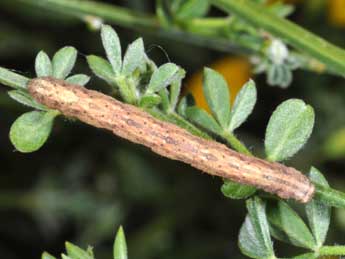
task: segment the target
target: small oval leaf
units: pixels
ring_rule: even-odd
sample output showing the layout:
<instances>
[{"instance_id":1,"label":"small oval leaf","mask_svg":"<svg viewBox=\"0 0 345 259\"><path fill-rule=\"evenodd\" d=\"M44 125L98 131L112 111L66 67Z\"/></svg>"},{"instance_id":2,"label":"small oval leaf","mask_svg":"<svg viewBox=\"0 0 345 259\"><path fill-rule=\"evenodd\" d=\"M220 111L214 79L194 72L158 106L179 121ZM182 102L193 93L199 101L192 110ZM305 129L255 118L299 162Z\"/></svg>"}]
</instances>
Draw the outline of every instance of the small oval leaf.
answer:
<instances>
[{"instance_id":1,"label":"small oval leaf","mask_svg":"<svg viewBox=\"0 0 345 259\"><path fill-rule=\"evenodd\" d=\"M127 247L125 235L123 230L122 226L121 226L118 231L115 239L113 251L113 255L114 259L126 259L128 258L127 251Z\"/></svg>"},{"instance_id":2,"label":"small oval leaf","mask_svg":"<svg viewBox=\"0 0 345 259\"><path fill-rule=\"evenodd\" d=\"M213 117L209 115L206 111L195 106L193 107L188 107L186 110L186 115L189 120L203 128L218 135L220 135L222 131L222 129Z\"/></svg>"},{"instance_id":3,"label":"small oval leaf","mask_svg":"<svg viewBox=\"0 0 345 259\"><path fill-rule=\"evenodd\" d=\"M140 67L145 61L144 57L145 53L144 44L142 38L139 38L129 45L125 54L122 67L122 74L126 76L130 75L134 72L136 68Z\"/></svg>"},{"instance_id":4,"label":"small oval leaf","mask_svg":"<svg viewBox=\"0 0 345 259\"><path fill-rule=\"evenodd\" d=\"M73 68L75 64L77 57L77 50L73 47L68 46L63 48L56 52L54 56L52 61L53 71L53 76L58 79L64 79L69 75Z\"/></svg>"},{"instance_id":5,"label":"small oval leaf","mask_svg":"<svg viewBox=\"0 0 345 259\"><path fill-rule=\"evenodd\" d=\"M121 71L122 63L122 53L120 41L118 36L114 29L111 26L107 25L102 25L101 32L101 37L104 49L105 49L107 57L112 66L113 71L118 75Z\"/></svg>"},{"instance_id":6,"label":"small oval leaf","mask_svg":"<svg viewBox=\"0 0 345 259\"><path fill-rule=\"evenodd\" d=\"M247 201L248 214L243 225L240 230L239 239L239 245L242 252L246 255L252 258L262 259L265 258L274 258L274 255L272 243L270 236L268 223L266 218L265 205L259 197L255 197Z\"/></svg>"},{"instance_id":7,"label":"small oval leaf","mask_svg":"<svg viewBox=\"0 0 345 259\"><path fill-rule=\"evenodd\" d=\"M209 68L204 68L203 87L203 91L207 102L214 116L222 127L223 129L227 129L230 121L230 112L231 112L228 86L225 80L222 75L215 71Z\"/></svg>"},{"instance_id":8,"label":"small oval leaf","mask_svg":"<svg viewBox=\"0 0 345 259\"><path fill-rule=\"evenodd\" d=\"M251 80L245 84L240 91L236 97L231 113L231 117L229 127L230 132L232 132L242 124L252 112L256 102L257 98L257 93L254 80Z\"/></svg>"},{"instance_id":9,"label":"small oval leaf","mask_svg":"<svg viewBox=\"0 0 345 259\"><path fill-rule=\"evenodd\" d=\"M49 57L44 51L40 51L36 57L35 62L35 69L37 77L43 77L52 76L53 72L53 69L51 61Z\"/></svg>"},{"instance_id":10,"label":"small oval leaf","mask_svg":"<svg viewBox=\"0 0 345 259\"><path fill-rule=\"evenodd\" d=\"M67 82L71 84L75 84L77 85L84 86L90 81L90 77L86 75L82 74L77 74L67 78L66 81Z\"/></svg>"},{"instance_id":11,"label":"small oval leaf","mask_svg":"<svg viewBox=\"0 0 345 259\"><path fill-rule=\"evenodd\" d=\"M145 108L151 108L159 104L161 101L162 100L160 96L156 94L151 94L153 95L147 95L143 96L140 100L139 106Z\"/></svg>"},{"instance_id":12,"label":"small oval leaf","mask_svg":"<svg viewBox=\"0 0 345 259\"><path fill-rule=\"evenodd\" d=\"M224 196L225 196L232 199L244 199L249 197L255 193L256 192L256 188L251 186L240 184L229 180L225 180L221 188L221 190Z\"/></svg>"},{"instance_id":13,"label":"small oval leaf","mask_svg":"<svg viewBox=\"0 0 345 259\"><path fill-rule=\"evenodd\" d=\"M286 203L280 200L277 205L269 207L267 214L269 219L270 224L279 230L286 234L292 244L313 250L315 249L316 245L315 241L310 231L303 221L293 209Z\"/></svg>"},{"instance_id":14,"label":"small oval leaf","mask_svg":"<svg viewBox=\"0 0 345 259\"><path fill-rule=\"evenodd\" d=\"M268 161L281 161L291 157L302 148L310 136L314 125L314 112L312 107L306 104L301 100L295 99L291 99L284 102L280 105L277 108L273 113L270 119L266 130L265 143L265 149Z\"/></svg>"},{"instance_id":15,"label":"small oval leaf","mask_svg":"<svg viewBox=\"0 0 345 259\"><path fill-rule=\"evenodd\" d=\"M25 153L33 152L41 148L48 138L50 134L52 127L54 119L58 114L58 112L52 110L48 112L43 112L35 111L29 112L22 115L12 124L10 131L10 139L11 141L18 151Z\"/></svg>"},{"instance_id":16,"label":"small oval leaf","mask_svg":"<svg viewBox=\"0 0 345 259\"><path fill-rule=\"evenodd\" d=\"M179 68L176 64L172 63L167 63L156 69L153 73L146 91L147 94L151 94L157 92L158 92L163 88L167 87L176 77L178 74Z\"/></svg>"},{"instance_id":17,"label":"small oval leaf","mask_svg":"<svg viewBox=\"0 0 345 259\"><path fill-rule=\"evenodd\" d=\"M29 78L23 76L13 72L8 69L7 69L0 67L0 83L4 84L4 85L12 87L18 89L26 89L29 81Z\"/></svg>"},{"instance_id":18,"label":"small oval leaf","mask_svg":"<svg viewBox=\"0 0 345 259\"><path fill-rule=\"evenodd\" d=\"M9 96L16 101L26 106L27 106L40 110L47 110L47 108L34 100L28 93L20 90L13 90L8 92Z\"/></svg>"},{"instance_id":19,"label":"small oval leaf","mask_svg":"<svg viewBox=\"0 0 345 259\"><path fill-rule=\"evenodd\" d=\"M100 57L94 55L91 55L87 56L87 61L90 68L95 75L100 78L106 81L109 85L114 85L115 79L115 73L113 72L111 64L106 60Z\"/></svg>"}]
</instances>

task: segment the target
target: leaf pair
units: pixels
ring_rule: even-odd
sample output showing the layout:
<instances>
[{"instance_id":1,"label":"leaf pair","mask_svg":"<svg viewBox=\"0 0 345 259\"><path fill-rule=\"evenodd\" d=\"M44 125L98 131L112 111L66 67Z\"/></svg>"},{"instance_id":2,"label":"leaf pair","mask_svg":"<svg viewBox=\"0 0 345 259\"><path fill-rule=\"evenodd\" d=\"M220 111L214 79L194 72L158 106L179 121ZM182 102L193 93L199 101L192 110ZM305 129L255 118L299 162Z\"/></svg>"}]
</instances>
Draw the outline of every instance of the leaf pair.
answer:
<instances>
[{"instance_id":1,"label":"leaf pair","mask_svg":"<svg viewBox=\"0 0 345 259\"><path fill-rule=\"evenodd\" d=\"M94 256L92 247L88 247L86 251L77 246L71 243L67 242L66 243L66 249L67 255L63 254L61 255L62 259L95 259L95 256ZM122 227L120 227L117 233L114 244L113 253L113 259L126 259L128 258L126 241L124 232ZM41 259L55 259L57 258L53 256L46 252L45 251L42 255Z\"/></svg>"},{"instance_id":2,"label":"leaf pair","mask_svg":"<svg viewBox=\"0 0 345 259\"><path fill-rule=\"evenodd\" d=\"M251 80L243 86L235 100L234 105L231 110L229 88L224 78L217 72L209 68L205 68L204 72L203 89L204 94L213 116L210 115L205 111L197 107L191 107L187 109L187 116L195 123L215 134L222 136L226 133L230 133L230 134L244 122L251 113L256 102L256 95L257 97L255 83Z\"/></svg>"}]
</instances>

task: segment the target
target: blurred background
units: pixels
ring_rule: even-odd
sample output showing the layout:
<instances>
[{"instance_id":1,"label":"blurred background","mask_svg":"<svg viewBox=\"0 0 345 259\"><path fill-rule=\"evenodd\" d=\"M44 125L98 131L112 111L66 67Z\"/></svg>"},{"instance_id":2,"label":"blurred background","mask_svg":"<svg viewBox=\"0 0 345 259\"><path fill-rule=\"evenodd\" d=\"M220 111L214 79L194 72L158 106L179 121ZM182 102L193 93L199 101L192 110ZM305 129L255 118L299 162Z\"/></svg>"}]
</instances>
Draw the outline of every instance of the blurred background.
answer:
<instances>
[{"instance_id":1,"label":"blurred background","mask_svg":"<svg viewBox=\"0 0 345 259\"><path fill-rule=\"evenodd\" d=\"M14 120L27 109L8 98L5 87L0 87L0 159L1 163L0 184L0 257L6 259L37 259L45 249L57 257L64 249L64 241L71 241L83 247L93 245L98 259L111 258L111 248L116 230L121 223L126 231L130 258L151 259L190 258L243 258L237 246L237 235L246 213L243 201L235 201L225 198L220 191L222 180L201 173L186 165L160 157L142 147L116 137L109 133L80 123L60 118L54 128L53 134L41 150L32 154L22 154L15 151L8 138L9 129ZM120 36L123 48L130 42L141 35L144 39L148 54L158 65L169 60L187 69L187 76L184 85L184 93L191 92L196 99L198 105L206 108L201 89L201 69L205 66L210 66L224 74L234 97L244 82L253 77L258 85L258 102L250 119L238 132L240 137L258 155L262 154L265 127L272 112L277 105L288 98L302 98L316 109L316 125L311 140L296 158L289 160L288 164L307 172L312 164L323 172L335 188L345 189L345 82L343 78L302 71L294 71L294 81L288 89L268 86L264 75L255 76L247 58L235 53L227 53L159 35L153 31L133 30L112 24ZM78 65L74 71L92 75L85 62L85 55L92 54L104 55L98 31L88 24L70 16L41 10L14 0L0 0L0 66L14 69L29 77L34 75L34 58L38 51L44 50L51 55L60 48L67 45L75 46L79 51ZM322 0L304 1L292 1L296 8L290 19L332 42L345 48L345 0ZM345 243L345 211L339 210L334 213L328 243ZM123 1L101 1L147 13L154 14L154 1L131 0ZM293 255L296 251L282 244L278 250L283 256ZM103 89L104 83L93 78L88 87ZM215 15L223 15L215 10L209 10Z\"/></svg>"}]
</instances>

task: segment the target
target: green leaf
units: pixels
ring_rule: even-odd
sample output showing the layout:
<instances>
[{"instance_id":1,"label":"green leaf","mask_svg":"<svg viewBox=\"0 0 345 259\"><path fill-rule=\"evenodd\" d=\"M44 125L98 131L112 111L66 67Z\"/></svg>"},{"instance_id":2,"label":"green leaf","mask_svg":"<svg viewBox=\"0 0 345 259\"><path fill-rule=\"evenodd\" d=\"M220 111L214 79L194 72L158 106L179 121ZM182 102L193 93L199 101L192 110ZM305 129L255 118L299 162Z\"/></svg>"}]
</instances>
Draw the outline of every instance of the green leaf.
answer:
<instances>
[{"instance_id":1,"label":"green leaf","mask_svg":"<svg viewBox=\"0 0 345 259\"><path fill-rule=\"evenodd\" d=\"M302 100L294 99L290 99L279 105L270 118L266 131L265 142L265 149L268 160L273 161L282 161L292 156L302 148L310 136L314 125L314 111L312 107L305 104Z\"/></svg>"},{"instance_id":2,"label":"green leaf","mask_svg":"<svg viewBox=\"0 0 345 259\"><path fill-rule=\"evenodd\" d=\"M147 94L151 94L155 92L159 92L161 89L166 87L170 84L171 84L174 79L175 81L176 75L177 77L179 71L179 67L175 64L171 63L167 63L157 68L153 73L146 91Z\"/></svg>"},{"instance_id":3,"label":"green leaf","mask_svg":"<svg viewBox=\"0 0 345 259\"><path fill-rule=\"evenodd\" d=\"M229 127L230 132L232 132L242 124L252 112L256 102L257 98L257 93L254 81L251 80L245 84L240 91L236 97L231 113L231 117Z\"/></svg>"},{"instance_id":4,"label":"green leaf","mask_svg":"<svg viewBox=\"0 0 345 259\"><path fill-rule=\"evenodd\" d=\"M130 75L134 72L136 68L140 67L144 62L145 61L144 57L145 53L144 44L142 38L139 38L129 45L125 54L122 67L122 74L126 76Z\"/></svg>"},{"instance_id":5,"label":"green leaf","mask_svg":"<svg viewBox=\"0 0 345 259\"><path fill-rule=\"evenodd\" d=\"M182 81L182 80L185 76L185 70L184 70L181 68L180 67L177 78L171 83L170 90L170 110L171 112L175 110L179 97L181 91Z\"/></svg>"},{"instance_id":6,"label":"green leaf","mask_svg":"<svg viewBox=\"0 0 345 259\"><path fill-rule=\"evenodd\" d=\"M331 208L324 203L320 200L314 198L313 200L306 205L306 212L309 224L318 247L321 247L325 241L327 234L330 222L331 212ZM330 187L327 181L320 171L313 167L312 167L309 174L311 181L325 187Z\"/></svg>"},{"instance_id":7,"label":"green leaf","mask_svg":"<svg viewBox=\"0 0 345 259\"><path fill-rule=\"evenodd\" d=\"M44 252L41 257L41 259L57 259L55 257L46 252Z\"/></svg>"},{"instance_id":8,"label":"green leaf","mask_svg":"<svg viewBox=\"0 0 345 259\"><path fill-rule=\"evenodd\" d=\"M178 105L177 110L178 114L182 115L183 117L187 117L186 112L187 108L195 105L195 101L193 95L189 94L185 95L187 96L182 97Z\"/></svg>"},{"instance_id":9,"label":"green leaf","mask_svg":"<svg viewBox=\"0 0 345 259\"><path fill-rule=\"evenodd\" d=\"M220 135L222 131L221 127L219 125L214 119L213 117L209 115L206 111L195 106L193 107L188 107L186 110L186 115L189 120L205 129L218 135Z\"/></svg>"},{"instance_id":10,"label":"green leaf","mask_svg":"<svg viewBox=\"0 0 345 259\"><path fill-rule=\"evenodd\" d=\"M90 77L86 75L82 74L77 74L67 78L66 81L71 84L75 84L77 85L84 86L90 81Z\"/></svg>"},{"instance_id":11,"label":"green leaf","mask_svg":"<svg viewBox=\"0 0 345 259\"><path fill-rule=\"evenodd\" d=\"M52 76L53 72L53 69L51 61L49 57L44 51L40 51L36 57L35 64L35 69L37 77L43 77Z\"/></svg>"},{"instance_id":12,"label":"green leaf","mask_svg":"<svg viewBox=\"0 0 345 259\"><path fill-rule=\"evenodd\" d=\"M169 100L169 90L168 92L167 88L164 88L159 91L159 95L161 98L161 102L162 110L166 113L168 113L170 103Z\"/></svg>"},{"instance_id":13,"label":"green leaf","mask_svg":"<svg viewBox=\"0 0 345 259\"><path fill-rule=\"evenodd\" d=\"M114 259L126 259L128 258L127 253L127 248L125 235L123 230L122 226L121 226L118 231L116 236L114 244L113 255Z\"/></svg>"},{"instance_id":14,"label":"green leaf","mask_svg":"<svg viewBox=\"0 0 345 259\"><path fill-rule=\"evenodd\" d=\"M176 18L182 20L187 20L201 17L207 14L210 5L208 0L186 0L179 8L176 14Z\"/></svg>"},{"instance_id":15,"label":"green leaf","mask_svg":"<svg viewBox=\"0 0 345 259\"><path fill-rule=\"evenodd\" d=\"M55 54L52 61L53 71L53 76L56 78L60 79L64 79L69 75L73 68L75 64L77 57L77 50L73 47L65 47L56 52Z\"/></svg>"},{"instance_id":16,"label":"green leaf","mask_svg":"<svg viewBox=\"0 0 345 259\"><path fill-rule=\"evenodd\" d=\"M215 71L209 68L204 68L203 87L203 91L207 102L212 112L219 123L224 130L228 127L230 120L230 113L231 113L229 93L228 87L226 82L222 75Z\"/></svg>"},{"instance_id":17,"label":"green leaf","mask_svg":"<svg viewBox=\"0 0 345 259\"><path fill-rule=\"evenodd\" d=\"M298 256L291 258L294 259L317 259L318 257L316 254L312 253L304 253L306 254L302 254ZM324 259L326 259L325 257Z\"/></svg>"},{"instance_id":18,"label":"green leaf","mask_svg":"<svg viewBox=\"0 0 345 259\"><path fill-rule=\"evenodd\" d=\"M253 198L248 200L247 203L248 214L243 225L240 230L239 239L239 245L242 252L246 255L252 258L264 259L267 258L275 258L274 255L272 244L270 237L269 228L266 216L265 209L265 205L263 201L258 197Z\"/></svg>"},{"instance_id":19,"label":"green leaf","mask_svg":"<svg viewBox=\"0 0 345 259\"><path fill-rule=\"evenodd\" d=\"M106 81L109 85L114 85L115 80L115 76L116 76L113 71L110 63L106 60L100 57L94 55L90 55L88 56L87 57L87 61L89 65L90 68L96 76Z\"/></svg>"},{"instance_id":20,"label":"green leaf","mask_svg":"<svg viewBox=\"0 0 345 259\"><path fill-rule=\"evenodd\" d=\"M315 241L310 231L303 221L294 210L290 208L288 204L280 200L277 205L269 207L267 215L272 226L285 233L291 242L294 245L306 248L313 250L315 249L316 245Z\"/></svg>"},{"instance_id":21,"label":"green leaf","mask_svg":"<svg viewBox=\"0 0 345 259\"><path fill-rule=\"evenodd\" d=\"M161 101L162 100L160 96L156 94L151 94L153 95L146 95L141 98L140 101L139 105L140 107L151 108L159 104Z\"/></svg>"},{"instance_id":22,"label":"green leaf","mask_svg":"<svg viewBox=\"0 0 345 259\"><path fill-rule=\"evenodd\" d=\"M29 81L29 78L23 76L13 72L8 69L7 69L0 67L0 83L4 84L4 85L12 87L18 89L26 89Z\"/></svg>"},{"instance_id":23,"label":"green leaf","mask_svg":"<svg viewBox=\"0 0 345 259\"><path fill-rule=\"evenodd\" d=\"M66 242L65 246L66 246L67 255L73 259L92 259L92 258L88 252L75 245L71 244L73 243Z\"/></svg>"},{"instance_id":24,"label":"green leaf","mask_svg":"<svg viewBox=\"0 0 345 259\"><path fill-rule=\"evenodd\" d=\"M107 57L112 66L112 68L116 75L120 74L122 65L122 58L120 41L118 36L114 29L110 26L108 25L102 25L101 31L101 35L103 46L106 52Z\"/></svg>"},{"instance_id":25,"label":"green leaf","mask_svg":"<svg viewBox=\"0 0 345 259\"><path fill-rule=\"evenodd\" d=\"M48 138L50 134L52 127L54 118L58 115L58 112L52 110L48 112L43 112L35 111L29 112L22 115L12 124L10 131L10 139L13 144L18 151L25 153L33 152L41 148Z\"/></svg>"},{"instance_id":26,"label":"green leaf","mask_svg":"<svg viewBox=\"0 0 345 259\"><path fill-rule=\"evenodd\" d=\"M64 254L61 255L62 259L73 259L75 258L70 258L70 257Z\"/></svg>"},{"instance_id":27,"label":"green leaf","mask_svg":"<svg viewBox=\"0 0 345 259\"><path fill-rule=\"evenodd\" d=\"M243 199L247 198L251 196L256 192L256 188L251 186L240 184L229 180L225 180L221 188L221 190L224 196L225 196L232 199Z\"/></svg>"},{"instance_id":28,"label":"green leaf","mask_svg":"<svg viewBox=\"0 0 345 259\"><path fill-rule=\"evenodd\" d=\"M40 110L46 110L48 109L44 106L35 101L28 93L21 90L12 90L8 92L9 96L16 101L26 106L27 106Z\"/></svg>"}]
</instances>

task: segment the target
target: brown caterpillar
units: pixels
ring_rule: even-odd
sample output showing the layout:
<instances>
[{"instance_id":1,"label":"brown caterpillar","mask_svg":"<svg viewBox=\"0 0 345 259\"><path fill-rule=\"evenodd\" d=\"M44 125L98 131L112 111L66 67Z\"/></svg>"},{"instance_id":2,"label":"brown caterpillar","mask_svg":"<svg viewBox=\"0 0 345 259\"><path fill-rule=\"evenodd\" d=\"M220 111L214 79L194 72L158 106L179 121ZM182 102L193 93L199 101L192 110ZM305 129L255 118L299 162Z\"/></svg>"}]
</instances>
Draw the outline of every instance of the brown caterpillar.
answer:
<instances>
[{"instance_id":1,"label":"brown caterpillar","mask_svg":"<svg viewBox=\"0 0 345 259\"><path fill-rule=\"evenodd\" d=\"M158 154L171 159L182 161L209 174L232 180L239 183L255 186L285 199L291 198L304 203L310 201L314 193L314 187L307 177L293 168L277 163L270 162L257 158L243 155L228 148L224 145L216 142L203 139L193 135L187 131L170 123L164 122L153 117L144 111L134 106L122 103L111 97L96 91L88 90L83 87L69 84L64 81L51 78L39 78L29 81L28 90L34 99L50 108L58 110L64 115L77 118L81 121L98 128L106 129L121 137L148 147Z\"/></svg>"}]
</instances>

